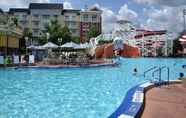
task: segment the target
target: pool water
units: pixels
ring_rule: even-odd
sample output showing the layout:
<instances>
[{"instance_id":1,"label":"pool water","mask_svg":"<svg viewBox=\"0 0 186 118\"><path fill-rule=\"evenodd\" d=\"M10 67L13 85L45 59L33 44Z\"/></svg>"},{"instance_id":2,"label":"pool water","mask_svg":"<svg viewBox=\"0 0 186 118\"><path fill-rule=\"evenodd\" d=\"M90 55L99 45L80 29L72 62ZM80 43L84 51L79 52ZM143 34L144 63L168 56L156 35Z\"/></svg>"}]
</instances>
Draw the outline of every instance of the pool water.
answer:
<instances>
[{"instance_id":1,"label":"pool water","mask_svg":"<svg viewBox=\"0 0 186 118\"><path fill-rule=\"evenodd\" d=\"M114 67L105 67L83 68L74 68L52 69L36 69L32 68L8 69L0 69L0 118L67 118L106 118L118 108L124 98L127 91L132 87L140 83L147 81L151 78L152 73L148 73L145 79L142 75L145 70L154 66L166 66L170 67L170 79L174 79L178 78L180 72L186 72L182 67L183 64L186 64L186 59L168 59L138 58L134 59L122 58L120 61L122 65ZM132 74L135 67L138 71L136 75ZM166 80L166 72L164 72L162 78Z\"/></svg>"}]
</instances>

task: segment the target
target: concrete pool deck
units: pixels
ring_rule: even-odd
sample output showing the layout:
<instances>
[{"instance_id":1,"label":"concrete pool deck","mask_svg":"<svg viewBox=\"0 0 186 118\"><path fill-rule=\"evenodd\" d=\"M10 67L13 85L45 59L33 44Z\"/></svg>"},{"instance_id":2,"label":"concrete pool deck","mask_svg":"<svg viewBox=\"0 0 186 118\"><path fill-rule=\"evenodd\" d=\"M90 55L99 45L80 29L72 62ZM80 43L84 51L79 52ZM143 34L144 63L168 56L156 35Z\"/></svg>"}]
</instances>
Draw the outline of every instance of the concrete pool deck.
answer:
<instances>
[{"instance_id":1,"label":"concrete pool deck","mask_svg":"<svg viewBox=\"0 0 186 118\"><path fill-rule=\"evenodd\" d=\"M152 89L147 90L147 92L145 94L145 105L144 110L141 116L141 118L185 118L186 116L186 88L183 87L182 84L172 84L168 86L157 87L153 87Z\"/></svg>"}]
</instances>

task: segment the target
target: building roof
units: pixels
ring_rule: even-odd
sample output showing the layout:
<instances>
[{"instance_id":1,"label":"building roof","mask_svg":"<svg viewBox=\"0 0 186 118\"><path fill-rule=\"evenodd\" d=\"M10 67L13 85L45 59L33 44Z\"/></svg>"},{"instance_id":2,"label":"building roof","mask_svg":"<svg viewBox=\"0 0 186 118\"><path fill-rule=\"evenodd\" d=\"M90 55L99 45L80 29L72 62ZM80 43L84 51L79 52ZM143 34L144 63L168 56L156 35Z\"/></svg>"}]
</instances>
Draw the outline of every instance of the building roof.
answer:
<instances>
[{"instance_id":1,"label":"building roof","mask_svg":"<svg viewBox=\"0 0 186 118\"><path fill-rule=\"evenodd\" d=\"M88 9L91 11L101 11L98 7L94 6Z\"/></svg>"},{"instance_id":2,"label":"building roof","mask_svg":"<svg viewBox=\"0 0 186 118\"><path fill-rule=\"evenodd\" d=\"M10 14L12 14L16 12L24 12L29 14L30 12L30 10L26 8L10 8L9 11Z\"/></svg>"},{"instance_id":3,"label":"building roof","mask_svg":"<svg viewBox=\"0 0 186 118\"><path fill-rule=\"evenodd\" d=\"M156 31L152 31L144 30L143 29L143 33L141 33L135 36L136 40L137 39L147 36L160 35L166 34L168 32L166 30ZM141 31L142 31L142 30L138 30Z\"/></svg>"},{"instance_id":4,"label":"building roof","mask_svg":"<svg viewBox=\"0 0 186 118\"><path fill-rule=\"evenodd\" d=\"M63 15L65 13L75 13L80 14L80 11L82 10L72 9L64 9L61 14Z\"/></svg>"},{"instance_id":5,"label":"building roof","mask_svg":"<svg viewBox=\"0 0 186 118\"><path fill-rule=\"evenodd\" d=\"M65 9L61 12L65 12L76 13L81 11L82 10L72 9Z\"/></svg>"},{"instance_id":6,"label":"building roof","mask_svg":"<svg viewBox=\"0 0 186 118\"><path fill-rule=\"evenodd\" d=\"M0 13L3 14L4 13L2 9L0 7Z\"/></svg>"},{"instance_id":7,"label":"building roof","mask_svg":"<svg viewBox=\"0 0 186 118\"><path fill-rule=\"evenodd\" d=\"M63 9L63 4L58 4L60 3L56 4L58 3L30 3L29 8L30 9Z\"/></svg>"}]
</instances>

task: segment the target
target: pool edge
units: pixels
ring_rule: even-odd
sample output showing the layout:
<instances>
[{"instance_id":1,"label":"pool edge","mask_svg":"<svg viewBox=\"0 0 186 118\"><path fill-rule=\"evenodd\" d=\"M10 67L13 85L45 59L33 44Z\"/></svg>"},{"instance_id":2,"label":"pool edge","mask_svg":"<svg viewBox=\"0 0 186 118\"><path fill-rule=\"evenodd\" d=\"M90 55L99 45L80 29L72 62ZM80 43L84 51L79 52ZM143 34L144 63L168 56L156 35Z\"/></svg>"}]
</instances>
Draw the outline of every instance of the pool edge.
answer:
<instances>
[{"instance_id":1,"label":"pool edge","mask_svg":"<svg viewBox=\"0 0 186 118\"><path fill-rule=\"evenodd\" d=\"M127 93L119 107L115 110L116 111L112 113L108 118L140 118L141 115L144 109L145 103L145 95L146 91L147 91L152 88L156 86L154 83L148 82L144 82L146 83L142 83L133 87L127 91ZM172 80L171 79L170 84L179 83L182 81L178 80Z\"/></svg>"}]
</instances>

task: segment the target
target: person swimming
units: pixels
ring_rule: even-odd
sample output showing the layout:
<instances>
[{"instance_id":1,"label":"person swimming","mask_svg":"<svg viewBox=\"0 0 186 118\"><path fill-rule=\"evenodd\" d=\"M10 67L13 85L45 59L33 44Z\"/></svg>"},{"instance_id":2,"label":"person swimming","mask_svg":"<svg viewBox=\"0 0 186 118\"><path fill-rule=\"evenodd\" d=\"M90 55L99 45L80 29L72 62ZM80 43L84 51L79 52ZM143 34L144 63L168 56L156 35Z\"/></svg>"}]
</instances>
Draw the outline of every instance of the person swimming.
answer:
<instances>
[{"instance_id":1,"label":"person swimming","mask_svg":"<svg viewBox=\"0 0 186 118\"><path fill-rule=\"evenodd\" d=\"M137 72L137 69L135 67L134 72Z\"/></svg>"},{"instance_id":2,"label":"person swimming","mask_svg":"<svg viewBox=\"0 0 186 118\"><path fill-rule=\"evenodd\" d=\"M133 75L137 75L137 68L134 68L134 72Z\"/></svg>"}]
</instances>

